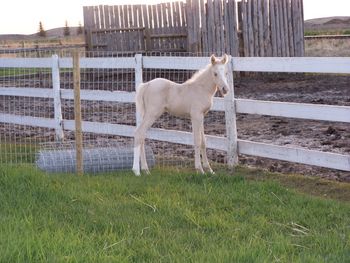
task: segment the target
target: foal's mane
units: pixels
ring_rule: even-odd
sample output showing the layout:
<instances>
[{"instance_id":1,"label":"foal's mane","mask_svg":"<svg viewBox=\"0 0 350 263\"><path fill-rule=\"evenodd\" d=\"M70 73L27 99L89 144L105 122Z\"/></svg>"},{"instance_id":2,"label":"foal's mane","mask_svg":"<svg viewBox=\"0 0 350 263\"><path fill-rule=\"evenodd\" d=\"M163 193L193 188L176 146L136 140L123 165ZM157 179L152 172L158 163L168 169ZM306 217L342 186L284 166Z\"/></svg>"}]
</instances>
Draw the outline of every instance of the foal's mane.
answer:
<instances>
[{"instance_id":1,"label":"foal's mane","mask_svg":"<svg viewBox=\"0 0 350 263\"><path fill-rule=\"evenodd\" d=\"M194 73L194 75L184 83L186 84L190 84L195 82L201 76L206 73L209 68L210 68L211 64L208 64L206 67Z\"/></svg>"}]
</instances>

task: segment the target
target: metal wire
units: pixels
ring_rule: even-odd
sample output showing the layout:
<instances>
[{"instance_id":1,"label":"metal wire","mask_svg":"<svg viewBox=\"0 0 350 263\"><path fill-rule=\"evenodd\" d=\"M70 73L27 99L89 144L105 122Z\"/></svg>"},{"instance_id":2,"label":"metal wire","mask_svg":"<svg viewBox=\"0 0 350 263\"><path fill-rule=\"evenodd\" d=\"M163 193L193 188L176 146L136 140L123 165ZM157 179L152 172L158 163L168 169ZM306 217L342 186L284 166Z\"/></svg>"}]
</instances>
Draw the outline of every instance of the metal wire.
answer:
<instances>
[{"instance_id":1,"label":"metal wire","mask_svg":"<svg viewBox=\"0 0 350 263\"><path fill-rule=\"evenodd\" d=\"M109 140L102 142L84 142L83 153L83 167L84 173L89 173L94 174L104 172L111 172L121 170L131 170L133 163L133 147L114 141ZM53 173L76 173L76 158L75 141L64 142L57 142L41 144L41 149L37 154L35 163L38 168L46 172ZM145 147L146 156L147 162L150 168L155 165L155 158L152 149L149 147Z\"/></svg>"}]
</instances>

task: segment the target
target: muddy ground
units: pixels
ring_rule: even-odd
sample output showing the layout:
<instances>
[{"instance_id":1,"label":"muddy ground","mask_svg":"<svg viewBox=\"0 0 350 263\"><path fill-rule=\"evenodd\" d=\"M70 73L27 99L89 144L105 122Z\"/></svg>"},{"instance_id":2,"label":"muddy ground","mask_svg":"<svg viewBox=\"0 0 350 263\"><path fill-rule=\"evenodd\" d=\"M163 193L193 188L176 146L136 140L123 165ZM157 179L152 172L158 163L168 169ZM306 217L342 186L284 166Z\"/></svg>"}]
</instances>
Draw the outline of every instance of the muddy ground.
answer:
<instances>
[{"instance_id":1,"label":"muddy ground","mask_svg":"<svg viewBox=\"0 0 350 263\"><path fill-rule=\"evenodd\" d=\"M257 74L259 75L242 76L236 79L235 86L235 95L239 98L306 103L326 104L333 105L350 106L350 76L326 74L319 75L311 74ZM238 135L239 138L253 141L271 143L278 145L295 146L310 149L350 155L350 123L314 121L253 115L239 115L237 119ZM260 167L274 172L293 173L297 173L314 176L318 176L337 180L350 182L350 172L346 172L278 161L262 158L258 158L245 156L241 156L240 163L256 167Z\"/></svg>"}]
</instances>

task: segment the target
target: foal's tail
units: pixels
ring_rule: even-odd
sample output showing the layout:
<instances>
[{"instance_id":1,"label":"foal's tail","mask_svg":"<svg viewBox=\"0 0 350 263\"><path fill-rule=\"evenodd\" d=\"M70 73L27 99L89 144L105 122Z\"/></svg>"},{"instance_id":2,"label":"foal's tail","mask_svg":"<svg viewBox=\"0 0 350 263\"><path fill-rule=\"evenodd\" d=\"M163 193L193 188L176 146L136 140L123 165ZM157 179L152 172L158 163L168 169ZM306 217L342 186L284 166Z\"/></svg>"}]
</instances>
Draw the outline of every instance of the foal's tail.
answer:
<instances>
[{"instance_id":1,"label":"foal's tail","mask_svg":"<svg viewBox=\"0 0 350 263\"><path fill-rule=\"evenodd\" d=\"M138 86L136 94L136 112L140 114L141 119L143 119L145 111L144 98L144 94L146 86L144 83L142 83Z\"/></svg>"}]
</instances>

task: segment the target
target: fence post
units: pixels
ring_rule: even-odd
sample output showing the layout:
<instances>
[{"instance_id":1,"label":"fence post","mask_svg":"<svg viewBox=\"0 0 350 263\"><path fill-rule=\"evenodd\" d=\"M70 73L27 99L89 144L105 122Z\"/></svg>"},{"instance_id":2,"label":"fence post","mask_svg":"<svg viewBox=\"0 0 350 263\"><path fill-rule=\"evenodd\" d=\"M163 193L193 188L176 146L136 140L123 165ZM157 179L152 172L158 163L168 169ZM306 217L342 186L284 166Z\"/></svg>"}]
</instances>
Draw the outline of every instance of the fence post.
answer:
<instances>
[{"instance_id":1,"label":"fence post","mask_svg":"<svg viewBox=\"0 0 350 263\"><path fill-rule=\"evenodd\" d=\"M142 69L143 65L142 58L142 54L136 54L135 57L135 91L137 91L139 86L143 81L143 71ZM136 111L136 126L138 126L139 125L141 120L139 115ZM135 99L136 101L136 97L135 95Z\"/></svg>"},{"instance_id":2,"label":"fence post","mask_svg":"<svg viewBox=\"0 0 350 263\"><path fill-rule=\"evenodd\" d=\"M82 126L81 106L80 91L80 66L79 51L77 50L73 52L73 73L74 95L74 106L75 128L75 135L76 157L76 172L79 176L83 175L83 155L82 153L83 149Z\"/></svg>"},{"instance_id":3,"label":"fence post","mask_svg":"<svg viewBox=\"0 0 350 263\"><path fill-rule=\"evenodd\" d=\"M52 58L52 84L53 88L54 108L55 130L56 141L60 141L64 139L63 123L62 118L62 107L61 103L60 86L59 64L59 60L58 55L53 55Z\"/></svg>"},{"instance_id":4,"label":"fence post","mask_svg":"<svg viewBox=\"0 0 350 263\"><path fill-rule=\"evenodd\" d=\"M227 151L227 162L229 167L232 168L238 164L238 153L237 136L236 117L236 113L234 97L234 90L233 67L233 60L231 56L229 56L229 61L227 65L228 69L228 74L227 78L229 87L230 89L229 93L225 96L224 100L225 108L225 113L226 131L228 144Z\"/></svg>"}]
</instances>

